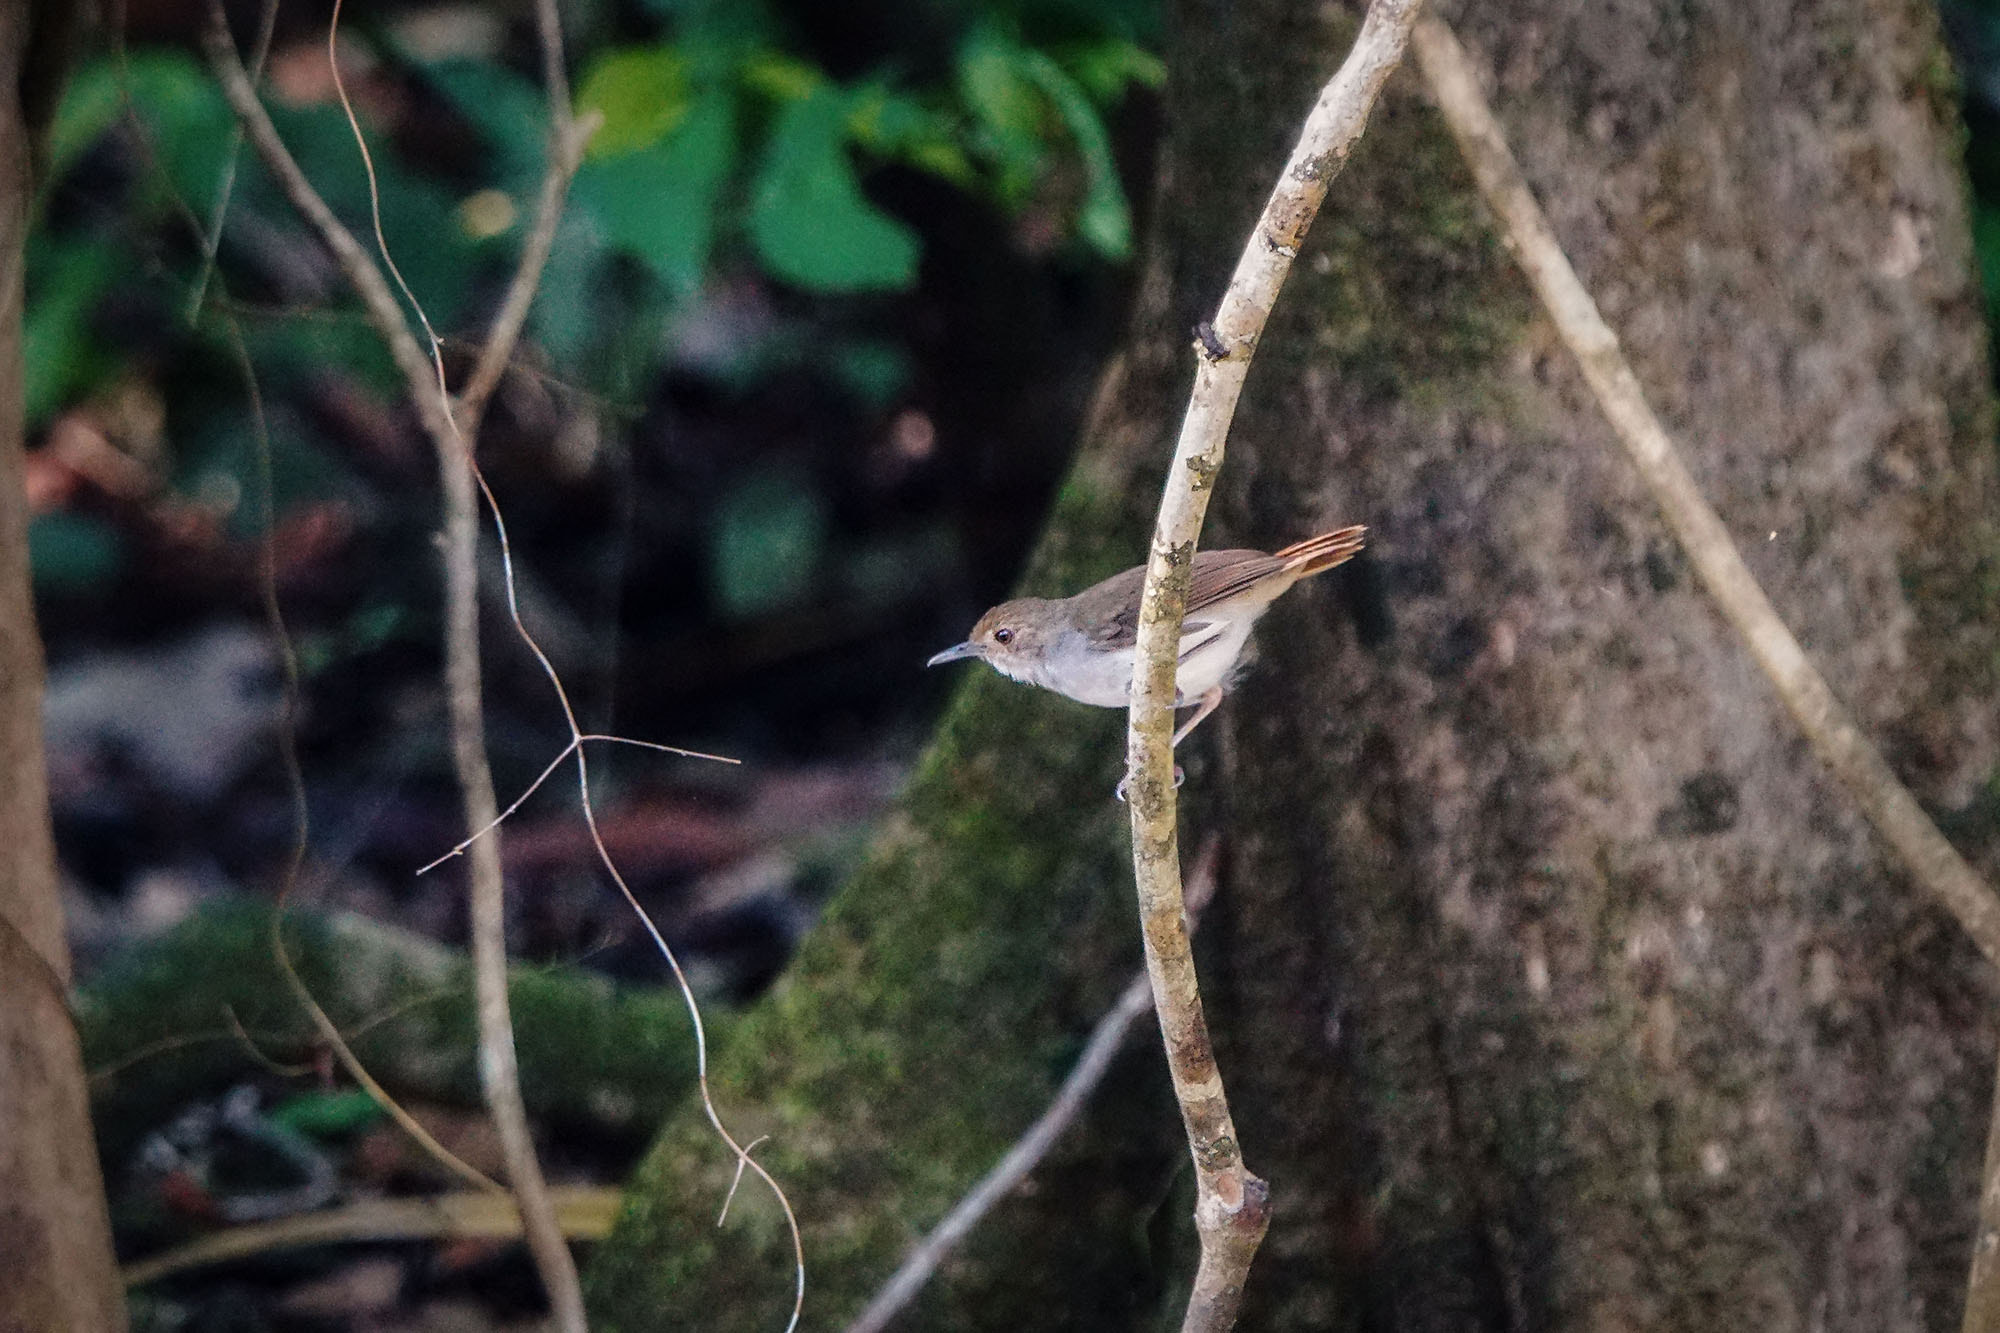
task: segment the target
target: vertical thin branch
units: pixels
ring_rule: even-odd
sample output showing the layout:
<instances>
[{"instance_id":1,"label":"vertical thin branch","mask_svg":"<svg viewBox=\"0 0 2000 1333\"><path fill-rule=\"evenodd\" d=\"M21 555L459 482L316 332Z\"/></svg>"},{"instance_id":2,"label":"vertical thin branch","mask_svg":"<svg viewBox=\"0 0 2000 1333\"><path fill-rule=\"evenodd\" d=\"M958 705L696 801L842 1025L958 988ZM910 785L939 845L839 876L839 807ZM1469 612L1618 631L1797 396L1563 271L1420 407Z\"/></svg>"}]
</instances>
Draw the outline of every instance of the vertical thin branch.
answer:
<instances>
[{"instance_id":1,"label":"vertical thin branch","mask_svg":"<svg viewBox=\"0 0 2000 1333\"><path fill-rule=\"evenodd\" d=\"M197 320L206 302L209 285L214 273L222 235L235 185L237 169L245 131L240 122L233 122L229 142L209 221L199 232L202 263L192 287L186 309L186 319L192 325ZM260 82L273 40L278 7L277 0L266 0L248 64L248 75L253 87ZM123 16L118 26L120 65L124 65Z\"/></svg>"},{"instance_id":2,"label":"vertical thin branch","mask_svg":"<svg viewBox=\"0 0 2000 1333\"><path fill-rule=\"evenodd\" d=\"M204 260L188 315L196 320L214 288L222 330L238 369L249 405L255 445L261 525L259 587L267 621L280 650L283 682L283 716L278 731L278 750L292 806L293 838L271 913L269 937L271 956L295 999L350 1077L421 1149L450 1171L483 1190L505 1196L506 1189L444 1147L376 1081L297 972L284 938L283 924L308 848L309 826L302 771L296 749L295 724L300 705L300 669L277 595L272 446L260 385L243 333L222 280L213 270L238 153L246 133L237 120L221 188L209 222L204 223L170 186L166 193L200 247ZM122 17L111 26L125 116L151 173L164 179L164 169L149 130L131 101L131 80ZM253 88L274 32L276 0L267 0L247 81ZM253 1058L263 1059L231 1014L229 1020Z\"/></svg>"},{"instance_id":3,"label":"vertical thin branch","mask_svg":"<svg viewBox=\"0 0 2000 1333\"><path fill-rule=\"evenodd\" d=\"M498 805L486 753L479 633L477 557L479 506L475 477L476 413L462 429L448 400L436 333L395 264L382 233L379 196L367 144L341 79L336 42L341 0L335 0L327 36L327 57L336 92L368 171L372 219L380 257L414 309L429 339L438 398L448 433L433 433L445 500L445 676L453 755L468 827L485 828L497 818ZM586 1333L587 1321L576 1263L563 1236L534 1145L521 1086L507 983L504 877L497 832L469 848L469 916L481 1084L502 1150L527 1243L561 1333ZM498 325L480 362L504 365L533 297L580 149L572 134L566 97L552 107L552 136L537 232L522 254ZM551 10L540 34L545 46L561 39ZM560 46L546 57L560 67Z\"/></svg>"},{"instance_id":4,"label":"vertical thin branch","mask_svg":"<svg viewBox=\"0 0 2000 1333\"><path fill-rule=\"evenodd\" d=\"M333 249L401 369L438 456L445 496L446 676L454 758L470 828L483 828L498 814L485 752L478 643L476 550L479 521L472 438L461 432L445 390L435 335L423 320L433 351L426 359L378 267L324 205L282 145L243 68L219 4L213 4L205 43L236 116L294 204ZM521 1090L506 987L503 879L497 841L487 837L469 849L470 914L482 1085L498 1134L527 1243L563 1333L584 1333L587 1324L575 1262L564 1239L536 1156ZM531 240L522 257L527 280L517 272L504 314L518 304L510 326L497 327L485 354L504 366L549 248ZM578 154L563 98L563 135L552 146L537 229L552 233ZM334 47L339 11L337 1L328 34L328 56L340 98L365 160L368 152L341 82ZM383 262L401 283L384 245ZM376 187L369 162L371 201Z\"/></svg>"},{"instance_id":5,"label":"vertical thin branch","mask_svg":"<svg viewBox=\"0 0 2000 1333\"><path fill-rule=\"evenodd\" d=\"M433 389L430 363L407 325L392 288L356 237L332 212L287 149L258 96L239 57L219 0L210 0L210 20L203 32L203 47L222 92L250 142L288 200L332 254L397 368L428 436L450 438L452 430L445 403Z\"/></svg>"},{"instance_id":6,"label":"vertical thin branch","mask_svg":"<svg viewBox=\"0 0 2000 1333\"><path fill-rule=\"evenodd\" d=\"M1908 874L1948 910L1989 960L2000 964L2000 899L1946 839L1838 700L1771 604L1650 406L1616 339L1566 257L1510 150L1462 48L1443 21L1425 19L1412 38L1423 73L1487 203L1499 219L1510 246L1710 596L1737 632L1818 755L1894 851ZM1968 1280L1965 1333L2000 1330L2000 1101L1997 1105L1983 1173L1981 1218Z\"/></svg>"},{"instance_id":7,"label":"vertical thin branch","mask_svg":"<svg viewBox=\"0 0 2000 1333\"><path fill-rule=\"evenodd\" d=\"M590 138L602 119L595 111L580 122L573 114L564 60L560 19L555 0L537 0L536 10L550 120L549 165L542 178L534 220L515 271L459 402L463 428L468 437L476 437L489 398L503 377L537 291L558 230L567 192Z\"/></svg>"},{"instance_id":8,"label":"vertical thin branch","mask_svg":"<svg viewBox=\"0 0 2000 1333\"><path fill-rule=\"evenodd\" d=\"M476 616L471 607L479 498L491 517L501 558L510 624L548 679L571 736L564 753L575 759L581 809L599 860L673 974L693 1026L700 1096L710 1125L737 1160L737 1178L749 1170L771 1190L785 1218L795 1257L794 1303L787 1333L801 1318L805 1285L803 1242L795 1214L780 1184L725 1127L708 1083L706 1034L697 997L674 953L615 865L598 829L591 793L584 741L604 738L584 735L561 677L521 617L505 520L476 464L474 429L461 429L448 392L438 338L387 252L377 208L373 218L378 248L430 340L426 359L382 270L326 205L284 145L244 71L217 0L211 0L211 21L203 41L222 89L255 148L287 197L333 253L394 360L439 456L447 498L448 581L454 608L448 608L448 654L467 650L472 664L469 696L448 664L455 718L478 719ZM509 360L559 221L560 203L596 119L574 122L552 153L535 227L480 359L481 394L490 394ZM564 1328L583 1327L573 1261L563 1243L530 1152L528 1172L514 1175L525 1229ZM471 836L450 854L476 852L472 878L499 885L498 861L490 836L499 823L481 743L464 749L478 764L482 779L465 783ZM501 1077L514 1067L510 1025L504 1023L504 988L496 1006L481 1002L482 1073ZM549 44L559 35L554 0L537 0L551 99L567 109L560 49ZM365 162L369 152L337 76L335 83ZM485 1034L494 1020L506 1047L489 1049ZM510 1114L505 1099L490 1104L497 1121ZM516 1141L530 1148L522 1109ZM476 419L483 396L467 415ZM510 1100L519 1109L518 1088Z\"/></svg>"},{"instance_id":9,"label":"vertical thin branch","mask_svg":"<svg viewBox=\"0 0 2000 1333\"><path fill-rule=\"evenodd\" d=\"M503 875L497 831L469 847L470 925L482 1087L497 1130L528 1244L563 1333L582 1333L587 1326L578 1276L537 1159L521 1088L508 996ZM444 551L446 586L445 669L453 751L468 827L483 828L497 818L497 801L486 757L479 648L476 550L479 522L475 484L469 468L457 457L441 457L446 516Z\"/></svg>"},{"instance_id":10,"label":"vertical thin branch","mask_svg":"<svg viewBox=\"0 0 2000 1333\"><path fill-rule=\"evenodd\" d=\"M1246 1169L1203 1016L1182 898L1170 740L1178 650L1195 548L1234 413L1258 339L1331 180L1346 163L1388 76L1400 61L1422 0L1372 0L1352 51L1320 97L1241 257L1211 325L1199 332L1195 384L1165 486L1142 593L1128 738L1128 774L1135 874L1145 951L1171 1072L1195 1162L1198 1192L1196 1218L1202 1253L1183 1329L1225 1329L1233 1325L1248 1269L1270 1219L1268 1186Z\"/></svg>"},{"instance_id":11,"label":"vertical thin branch","mask_svg":"<svg viewBox=\"0 0 2000 1333\"><path fill-rule=\"evenodd\" d=\"M29 564L24 435L23 283L32 191L30 118L22 100L23 83L35 72L56 80L58 53L35 49L37 6L20 0L0 2L0 1324L27 1329L123 1330L126 1316L115 1275L111 1236L75 1023L68 1007L70 964L50 821L42 719L43 650L35 622Z\"/></svg>"}]
</instances>

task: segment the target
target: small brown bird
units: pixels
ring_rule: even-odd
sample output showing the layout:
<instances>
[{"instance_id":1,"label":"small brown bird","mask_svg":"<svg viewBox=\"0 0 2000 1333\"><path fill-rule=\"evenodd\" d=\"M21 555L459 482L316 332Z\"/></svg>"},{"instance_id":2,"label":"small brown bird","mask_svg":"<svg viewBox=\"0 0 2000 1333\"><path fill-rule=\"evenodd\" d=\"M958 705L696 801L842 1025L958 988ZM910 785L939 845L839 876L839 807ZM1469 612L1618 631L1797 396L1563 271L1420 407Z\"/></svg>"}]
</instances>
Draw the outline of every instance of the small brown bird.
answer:
<instances>
[{"instance_id":1,"label":"small brown bird","mask_svg":"<svg viewBox=\"0 0 2000 1333\"><path fill-rule=\"evenodd\" d=\"M1022 598L995 606L979 619L968 640L932 656L929 666L977 656L1005 675L1091 705L1122 708L1128 705L1144 568L1138 566L1065 599ZM1195 706L1196 711L1172 736L1175 746L1217 707L1229 687L1254 624L1276 598L1302 579L1339 566L1361 550L1366 528L1356 525L1311 537L1272 554L1242 549L1197 552L1177 668L1176 707Z\"/></svg>"}]
</instances>

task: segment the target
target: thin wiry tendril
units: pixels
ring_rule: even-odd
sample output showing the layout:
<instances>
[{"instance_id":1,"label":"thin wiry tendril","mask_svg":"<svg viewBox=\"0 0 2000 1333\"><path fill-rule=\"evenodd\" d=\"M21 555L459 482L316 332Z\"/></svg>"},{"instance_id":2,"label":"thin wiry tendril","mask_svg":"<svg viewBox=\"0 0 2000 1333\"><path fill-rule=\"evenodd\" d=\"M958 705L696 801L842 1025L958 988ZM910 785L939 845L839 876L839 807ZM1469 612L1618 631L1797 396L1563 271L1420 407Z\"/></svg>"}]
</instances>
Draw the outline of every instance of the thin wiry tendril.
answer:
<instances>
[{"instance_id":1,"label":"thin wiry tendril","mask_svg":"<svg viewBox=\"0 0 2000 1333\"><path fill-rule=\"evenodd\" d=\"M570 734L570 743L535 783L537 787L566 756L575 756L582 812L600 862L670 968L688 1011L695 1036L698 1085L704 1112L712 1128L736 1157L738 1177L746 1166L770 1188L784 1213L795 1253L795 1302L786 1333L796 1330L803 1310L805 1271L802 1236L794 1211L782 1187L727 1130L715 1105L709 1084L707 1038L699 1004L680 962L649 913L641 905L609 853L598 826L591 795L585 739L597 739L582 732L567 691L553 663L523 621L519 608L511 545L502 511L457 423L441 353L441 343L424 310L391 257L382 226L378 183L371 155L340 75L336 42L342 0L335 0L328 30L328 55L335 91L364 161L368 182L372 227L381 257L426 334L442 412L463 461L475 481L492 520L501 557L505 598L512 626L551 684ZM475 833L472 841L490 832L490 826Z\"/></svg>"}]
</instances>

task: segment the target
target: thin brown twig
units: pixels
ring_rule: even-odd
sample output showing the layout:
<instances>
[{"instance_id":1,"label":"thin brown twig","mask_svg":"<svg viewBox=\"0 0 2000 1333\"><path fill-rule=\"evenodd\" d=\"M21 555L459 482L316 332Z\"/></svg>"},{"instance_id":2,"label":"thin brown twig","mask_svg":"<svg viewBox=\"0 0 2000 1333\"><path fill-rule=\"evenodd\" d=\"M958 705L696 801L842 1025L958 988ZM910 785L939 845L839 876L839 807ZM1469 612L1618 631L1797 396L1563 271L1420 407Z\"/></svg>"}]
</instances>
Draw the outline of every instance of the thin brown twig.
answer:
<instances>
[{"instance_id":1,"label":"thin brown twig","mask_svg":"<svg viewBox=\"0 0 2000 1333\"><path fill-rule=\"evenodd\" d=\"M496 818L498 805L486 752L482 674L478 634L477 555L479 504L473 475L477 420L462 428L453 415L436 330L391 255L382 226L379 185L370 151L342 79L336 47L342 0L334 0L327 33L327 57L334 88L366 168L372 226L379 256L416 315L429 340L438 406L450 433L434 436L445 501L445 678L453 757L468 826L480 829ZM556 1326L564 1333L586 1333L588 1323L574 1257L560 1228L535 1146L521 1086L507 982L504 875L497 838L486 838L471 849L468 877L469 929L474 977L479 1073L530 1252L548 1298ZM552 232L566 190L572 153L554 151L545 175L555 182L546 224ZM527 295L540 282L538 265Z\"/></svg>"},{"instance_id":2,"label":"thin brown twig","mask_svg":"<svg viewBox=\"0 0 2000 1333\"><path fill-rule=\"evenodd\" d=\"M297 886L308 848L309 812L295 738L301 691L300 668L276 593L275 504L271 440L258 377L240 323L225 314L223 327L248 395L258 468L258 486L263 531L259 549L259 588L267 621L272 625L280 654L284 712L276 736L291 805L293 837L269 924L271 949L282 976L322 1039L353 1080L424 1151L466 1181L488 1192L505 1193L502 1186L445 1147L371 1075L339 1028L314 997L297 970L283 936L283 922L292 893Z\"/></svg>"},{"instance_id":3,"label":"thin brown twig","mask_svg":"<svg viewBox=\"0 0 2000 1333\"><path fill-rule=\"evenodd\" d=\"M179 1033L148 1041L86 1071L93 1086L108 1083L124 1072L151 1059L195 1046L223 1042L279 1044L297 1046L310 1044L308 1038L297 1032L250 1032L231 1011L225 1011L229 1023L222 1028ZM396 1002L343 1029L343 1034L350 1042L372 1030L395 1021L421 1007L441 1002L458 992L458 986L439 986ZM289 1068L312 1068L317 1066L301 1064Z\"/></svg>"},{"instance_id":4,"label":"thin brown twig","mask_svg":"<svg viewBox=\"0 0 2000 1333\"><path fill-rule=\"evenodd\" d=\"M224 227L234 189L245 129L239 120L231 125L231 134L209 224L197 231L203 259L187 301L186 318L191 326L200 315L215 268ZM265 0L257 34L248 63L248 76L253 86L260 82L274 36L278 9L277 0ZM124 26L121 13L118 28L121 41L121 62L123 57L122 37Z\"/></svg>"},{"instance_id":5,"label":"thin brown twig","mask_svg":"<svg viewBox=\"0 0 2000 1333\"><path fill-rule=\"evenodd\" d=\"M214 1029L187 1031L153 1039L123 1053L115 1058L88 1068L87 1076L94 1090L111 1082L128 1070L160 1056L202 1045L239 1041L238 1032L228 1027ZM261 1039L272 1042L295 1039L291 1034L266 1034Z\"/></svg>"},{"instance_id":6,"label":"thin brown twig","mask_svg":"<svg viewBox=\"0 0 2000 1333\"><path fill-rule=\"evenodd\" d=\"M460 409L466 433L476 436L489 399L504 376L537 291L558 230L568 189L590 138L602 120L594 111L580 121L572 113L564 64L560 20L554 0L537 0L536 11L550 119L549 164L542 178L535 218L516 268L473 371L460 396Z\"/></svg>"},{"instance_id":7,"label":"thin brown twig","mask_svg":"<svg viewBox=\"0 0 2000 1333\"><path fill-rule=\"evenodd\" d=\"M1978 1223L1974 1236L1968 1272L1966 1301L1960 1333L1993 1333L2000 1328L2000 1072L1997 1071L1982 1178Z\"/></svg>"},{"instance_id":8,"label":"thin brown twig","mask_svg":"<svg viewBox=\"0 0 2000 1333\"><path fill-rule=\"evenodd\" d=\"M210 20L203 32L204 49L224 95L253 146L289 201L332 253L403 378L426 432L434 439L453 436L442 399L430 390L431 366L406 322L393 290L358 239L331 211L285 146L255 90L238 55L220 0L210 0Z\"/></svg>"},{"instance_id":9,"label":"thin brown twig","mask_svg":"<svg viewBox=\"0 0 2000 1333\"><path fill-rule=\"evenodd\" d=\"M211 303L223 314L226 336L246 388L256 444L264 529L260 552L260 595L280 649L284 684L284 720L279 730L279 748L293 808L293 838L287 868L282 876L270 924L271 951L285 982L325 1044L359 1087L424 1151L450 1171L480 1189L505 1194L504 1188L442 1145L376 1081L352 1049L344 1034L317 1002L296 970L282 935L283 918L306 854L308 833L304 786L294 741L300 687L298 665L276 596L274 532L275 520L269 430L259 382L242 330L226 294ZM130 100L122 13L112 27L125 112L156 175L163 175L154 146ZM168 195L197 239L205 235L203 224L171 187ZM255 101L251 76L238 65L241 84ZM238 125L247 132L252 128L239 118ZM267 8L267 24L275 7ZM227 51L234 60L233 43Z\"/></svg>"},{"instance_id":10,"label":"thin brown twig","mask_svg":"<svg viewBox=\"0 0 2000 1333\"><path fill-rule=\"evenodd\" d=\"M315 1065L311 1062L282 1062L265 1052L237 1015L233 1006L223 1005L223 1011L229 1034L248 1057L256 1064L277 1077L288 1079L298 1078L314 1071Z\"/></svg>"},{"instance_id":11,"label":"thin brown twig","mask_svg":"<svg viewBox=\"0 0 2000 1333\"><path fill-rule=\"evenodd\" d=\"M591 733L575 737L511 803L487 824L476 829L446 852L419 868L415 873L421 876L464 853L473 843L494 830L520 808L555 772L581 744L592 742L624 744L679 756L706 759L726 764L741 764L739 759L608 734Z\"/></svg>"},{"instance_id":12,"label":"thin brown twig","mask_svg":"<svg viewBox=\"0 0 2000 1333\"><path fill-rule=\"evenodd\" d=\"M1000 1201L1015 1190L1044 1159L1080 1115L1109 1070L1134 1023L1152 1008L1151 984L1142 969L1094 1027L1081 1055L1041 1115L909 1253L864 1309L847 1326L845 1333L881 1333L918 1295L944 1261ZM1220 840L1212 833L1205 840L1187 881L1186 898L1191 928L1214 892Z\"/></svg>"},{"instance_id":13,"label":"thin brown twig","mask_svg":"<svg viewBox=\"0 0 2000 1333\"><path fill-rule=\"evenodd\" d=\"M286 196L334 254L403 375L425 429L438 450L446 482L448 521L459 503L453 498L453 478L469 476L493 523L502 563L508 611L513 629L549 680L570 732L583 814L600 862L670 968L694 1027L699 1091L707 1120L738 1162L738 1174L747 1166L773 1193L785 1218L795 1254L795 1299L788 1330L796 1327L802 1314L805 1276L802 1236L793 1209L781 1186L724 1127L708 1079L706 1030L691 983L659 929L617 869L601 836L592 802L583 733L558 672L522 619L515 583L512 550L502 512L475 461L470 441L461 432L446 388L440 342L412 292L402 287L432 343L427 362L382 271L320 198L286 148L250 86L217 3L211 0L211 22L203 40L227 99ZM401 282L380 232L378 213L375 232L390 271ZM366 161L368 148L349 107L349 118ZM491 821L472 816L467 822L484 831ZM474 849L494 846L492 839L475 836ZM445 465L452 448L459 466Z\"/></svg>"},{"instance_id":14,"label":"thin brown twig","mask_svg":"<svg viewBox=\"0 0 2000 1333\"><path fill-rule=\"evenodd\" d=\"M1779 617L1651 408L1614 335L1570 264L1516 162L1456 38L1441 20L1420 23L1414 45L1431 89L1489 207L1498 215L1515 254L1707 590L1742 638L1822 760L1847 789L1914 878L1940 900L1990 961L2000 964L2000 900L1936 827L1842 705Z\"/></svg>"},{"instance_id":15,"label":"thin brown twig","mask_svg":"<svg viewBox=\"0 0 2000 1333\"><path fill-rule=\"evenodd\" d=\"M125 1266L119 1275L127 1288L143 1286L175 1274L279 1250L330 1244L461 1237L509 1238L521 1235L520 1216L504 1192L470 1191L419 1199L370 1199L337 1208L229 1228ZM609 1234L621 1201L618 1190L601 1187L559 1187L551 1192L563 1234L576 1239L600 1239Z\"/></svg>"},{"instance_id":16,"label":"thin brown twig","mask_svg":"<svg viewBox=\"0 0 2000 1333\"><path fill-rule=\"evenodd\" d=\"M2000 899L1938 829L1836 697L1777 613L1652 410L1615 337L1573 269L1505 140L1468 59L1447 25L1433 17L1418 24L1413 41L1424 75L1489 207L1498 216L1509 245L1708 592L1739 635L1814 749L1893 850L1909 875L1945 907L1989 960L2000 965ZM1968 1281L1965 1333L1987 1333L2000 1326L2000 1101L1997 1105L1984 1168L1981 1216Z\"/></svg>"},{"instance_id":17,"label":"thin brown twig","mask_svg":"<svg viewBox=\"0 0 2000 1333\"><path fill-rule=\"evenodd\" d=\"M1197 1184L1196 1224L1202 1250L1183 1330L1227 1329L1234 1324L1248 1270L1269 1222L1269 1187L1246 1169L1203 1015L1182 898L1176 802L1171 779L1175 674L1193 557L1229 429L1258 340L1327 189L1357 144L1383 85L1401 58L1422 0L1372 0L1349 55L1322 92L1248 242L1213 319L1198 338L1195 382L1163 493L1142 594L1129 722L1127 783L1142 934L1170 1068L1195 1163Z\"/></svg>"}]
</instances>

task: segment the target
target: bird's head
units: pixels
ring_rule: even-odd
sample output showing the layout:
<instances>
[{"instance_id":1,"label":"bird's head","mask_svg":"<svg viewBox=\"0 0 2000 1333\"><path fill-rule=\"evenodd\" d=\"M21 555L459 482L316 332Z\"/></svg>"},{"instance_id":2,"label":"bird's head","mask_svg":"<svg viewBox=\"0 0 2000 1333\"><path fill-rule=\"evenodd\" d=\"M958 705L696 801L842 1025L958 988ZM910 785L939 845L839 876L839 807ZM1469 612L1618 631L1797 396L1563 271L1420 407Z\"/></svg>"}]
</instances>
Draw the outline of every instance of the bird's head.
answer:
<instances>
[{"instance_id":1,"label":"bird's head","mask_svg":"<svg viewBox=\"0 0 2000 1333\"><path fill-rule=\"evenodd\" d=\"M975 625L968 639L931 657L927 667L967 658L981 658L1003 673L1018 680L1032 677L1048 646L1059 629L1056 603L1043 599L1025 598L1007 602L988 610Z\"/></svg>"}]
</instances>

